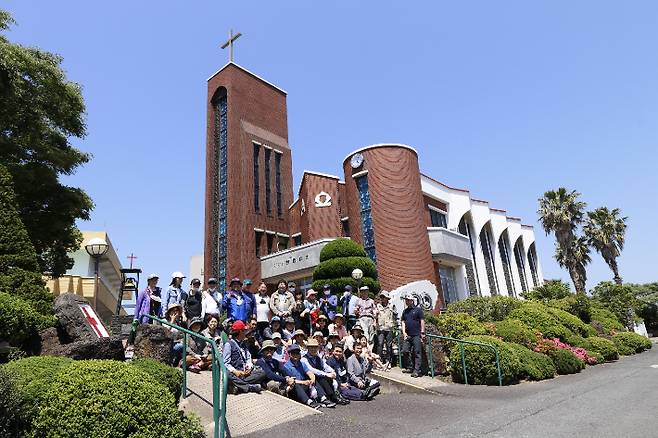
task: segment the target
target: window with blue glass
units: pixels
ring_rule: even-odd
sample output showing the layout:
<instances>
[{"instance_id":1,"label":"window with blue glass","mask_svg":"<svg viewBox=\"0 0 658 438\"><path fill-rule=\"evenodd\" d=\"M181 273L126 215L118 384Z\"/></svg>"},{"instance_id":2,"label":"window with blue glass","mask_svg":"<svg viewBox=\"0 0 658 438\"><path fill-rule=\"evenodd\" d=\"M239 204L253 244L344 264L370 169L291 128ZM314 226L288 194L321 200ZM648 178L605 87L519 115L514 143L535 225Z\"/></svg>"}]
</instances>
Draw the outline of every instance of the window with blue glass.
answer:
<instances>
[{"instance_id":1,"label":"window with blue glass","mask_svg":"<svg viewBox=\"0 0 658 438\"><path fill-rule=\"evenodd\" d=\"M270 163L271 149L265 148L264 154L265 166L264 170L265 180L266 209L268 215L271 214L271 198L270 175Z\"/></svg>"},{"instance_id":2,"label":"window with blue glass","mask_svg":"<svg viewBox=\"0 0 658 438\"><path fill-rule=\"evenodd\" d=\"M228 215L227 196L228 163L227 150L227 102L226 93L215 101L215 106L214 110L215 116L215 144L217 152L218 172L218 181L217 185L218 189L217 198L218 205L217 212L218 219L217 223L218 227L217 234L217 248L216 253L218 278L220 290L226 289L227 240Z\"/></svg>"},{"instance_id":3,"label":"window with blue glass","mask_svg":"<svg viewBox=\"0 0 658 438\"><path fill-rule=\"evenodd\" d=\"M359 195L361 226L363 245L368 256L376 263L375 240L371 209L371 205L369 193L368 180L366 175L356 178L356 184Z\"/></svg>"},{"instance_id":4,"label":"window with blue glass","mask_svg":"<svg viewBox=\"0 0 658 438\"><path fill-rule=\"evenodd\" d=\"M260 147L257 143L253 143L253 167L254 189L254 208L256 213L260 212L259 211L259 157Z\"/></svg>"},{"instance_id":5,"label":"window with blue glass","mask_svg":"<svg viewBox=\"0 0 658 438\"><path fill-rule=\"evenodd\" d=\"M431 224L432 227L438 227L447 228L447 221L446 214L443 212L436 210L430 208L429 210L430 214Z\"/></svg>"},{"instance_id":6,"label":"window with blue glass","mask_svg":"<svg viewBox=\"0 0 658 438\"><path fill-rule=\"evenodd\" d=\"M276 191L277 213L280 217L283 213L282 199L281 182L281 154L275 152L275 179Z\"/></svg>"}]
</instances>

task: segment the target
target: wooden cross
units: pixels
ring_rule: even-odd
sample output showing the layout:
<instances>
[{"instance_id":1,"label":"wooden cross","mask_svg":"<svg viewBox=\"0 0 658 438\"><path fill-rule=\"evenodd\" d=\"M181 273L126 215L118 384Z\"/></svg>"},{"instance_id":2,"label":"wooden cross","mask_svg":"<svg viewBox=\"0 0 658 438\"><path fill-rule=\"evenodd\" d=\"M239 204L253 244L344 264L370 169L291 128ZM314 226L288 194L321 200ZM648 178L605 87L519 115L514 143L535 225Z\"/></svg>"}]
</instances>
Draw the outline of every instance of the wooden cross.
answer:
<instances>
[{"instance_id":1,"label":"wooden cross","mask_svg":"<svg viewBox=\"0 0 658 438\"><path fill-rule=\"evenodd\" d=\"M133 263L134 259L138 259L137 258L131 251L131 255L127 257L130 261L130 269L133 269Z\"/></svg>"},{"instance_id":2,"label":"wooden cross","mask_svg":"<svg viewBox=\"0 0 658 438\"><path fill-rule=\"evenodd\" d=\"M229 39L221 46L222 50L229 46L229 62L233 62L233 58L234 58L233 54L234 52L233 48L234 42L242 35L239 31L238 33L234 35L232 30L231 28L229 35Z\"/></svg>"}]
</instances>

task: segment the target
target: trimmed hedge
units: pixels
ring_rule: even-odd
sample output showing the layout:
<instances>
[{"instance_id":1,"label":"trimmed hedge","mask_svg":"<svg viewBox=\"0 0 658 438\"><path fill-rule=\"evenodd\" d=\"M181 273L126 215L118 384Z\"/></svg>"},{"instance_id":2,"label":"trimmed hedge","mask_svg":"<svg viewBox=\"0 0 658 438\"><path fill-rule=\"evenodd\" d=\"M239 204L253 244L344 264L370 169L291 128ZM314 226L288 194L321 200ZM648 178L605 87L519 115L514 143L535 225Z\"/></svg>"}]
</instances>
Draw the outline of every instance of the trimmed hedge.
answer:
<instances>
[{"instance_id":1,"label":"trimmed hedge","mask_svg":"<svg viewBox=\"0 0 658 438\"><path fill-rule=\"evenodd\" d=\"M342 278L328 279L322 279L313 281L312 288L317 291L322 291L324 285L329 283L334 294L338 294L343 292L346 285L351 285L353 289L353 292L356 296L356 290L359 283L350 277L340 277ZM368 286L372 295L380 291L380 285L378 281L368 277L364 277L361 281L361 286Z\"/></svg>"},{"instance_id":2,"label":"trimmed hedge","mask_svg":"<svg viewBox=\"0 0 658 438\"><path fill-rule=\"evenodd\" d=\"M582 360L578 359L572 351L565 349L557 349L548 352L548 355L554 363L557 373L561 375L572 374L578 373L585 368L585 364Z\"/></svg>"},{"instance_id":3,"label":"trimmed hedge","mask_svg":"<svg viewBox=\"0 0 658 438\"><path fill-rule=\"evenodd\" d=\"M593 352L600 354L605 361L610 361L617 360L619 356L617 348L614 342L604 338L598 337L589 337L588 340L592 347L590 353Z\"/></svg>"},{"instance_id":4,"label":"trimmed hedge","mask_svg":"<svg viewBox=\"0 0 658 438\"><path fill-rule=\"evenodd\" d=\"M344 277L350 277L353 270L357 268L363 270L363 278L376 278L377 274L376 266L370 258L366 257L348 256L349 257L334 258L320 263L315 269L313 273L313 278L317 280L320 279L328 279Z\"/></svg>"},{"instance_id":5,"label":"trimmed hedge","mask_svg":"<svg viewBox=\"0 0 658 438\"><path fill-rule=\"evenodd\" d=\"M472 297L448 305L448 312L454 312L467 313L481 322L502 321L514 310L523 306L523 301L511 297L501 296L495 296L493 297Z\"/></svg>"},{"instance_id":6,"label":"trimmed hedge","mask_svg":"<svg viewBox=\"0 0 658 438\"><path fill-rule=\"evenodd\" d=\"M529 348L534 348L538 340L538 336L536 332L521 321L517 319L508 319L496 322L493 324L494 328L494 334L505 341L522 345Z\"/></svg>"},{"instance_id":7,"label":"trimmed hedge","mask_svg":"<svg viewBox=\"0 0 658 438\"><path fill-rule=\"evenodd\" d=\"M156 360L148 358L139 358L132 361L131 365L145 372L155 379L154 380L164 385L174 397L177 402L180 398L182 389L182 369L171 367Z\"/></svg>"},{"instance_id":8,"label":"trimmed hedge","mask_svg":"<svg viewBox=\"0 0 658 438\"><path fill-rule=\"evenodd\" d=\"M620 332L613 336L613 341L620 355L630 355L644 351L652 348L652 343L648 338L633 332Z\"/></svg>"},{"instance_id":9,"label":"trimmed hedge","mask_svg":"<svg viewBox=\"0 0 658 438\"><path fill-rule=\"evenodd\" d=\"M440 314L436 318L436 326L442 336L446 336L458 339L462 339L474 335L485 335L488 333L485 327L477 320L468 314L462 313L452 313L448 312Z\"/></svg>"},{"instance_id":10,"label":"trimmed hedge","mask_svg":"<svg viewBox=\"0 0 658 438\"><path fill-rule=\"evenodd\" d=\"M495 353L490 349L475 345L464 344L464 351L469 384L488 385L498 385L498 378L495 357ZM498 348L502 380L504 385L516 383L526 375L526 370L515 349L512 345L492 336L482 335L468 336L466 340L490 344ZM459 348L456 346L451 349L450 359L453 382L464 383L462 362Z\"/></svg>"},{"instance_id":11,"label":"trimmed hedge","mask_svg":"<svg viewBox=\"0 0 658 438\"><path fill-rule=\"evenodd\" d=\"M546 306L546 308L550 314L556 318L561 324L576 334L583 337L596 336L596 331L590 326L577 317L566 311L551 307Z\"/></svg>"},{"instance_id":12,"label":"trimmed hedge","mask_svg":"<svg viewBox=\"0 0 658 438\"><path fill-rule=\"evenodd\" d=\"M514 343L510 343L509 345L517 354L523 366L525 377L529 380L538 381L553 378L556 373L556 369L554 363L549 357L543 354L535 352L522 345Z\"/></svg>"},{"instance_id":13,"label":"trimmed hedge","mask_svg":"<svg viewBox=\"0 0 658 438\"><path fill-rule=\"evenodd\" d=\"M350 239L344 238L338 238L324 246L320 253L320 262L336 258L349 257L353 256L360 257L368 257L363 247Z\"/></svg>"},{"instance_id":14,"label":"trimmed hedge","mask_svg":"<svg viewBox=\"0 0 658 438\"><path fill-rule=\"evenodd\" d=\"M47 392L45 399L32 426L32 436L47 437L61 437L118 436L131 438L153 436L198 437L205 436L197 419L191 420L185 417L178 411L174 397L170 394L165 386L158 383L148 374L138 368L125 363L105 360L78 361L60 373Z\"/></svg>"},{"instance_id":15,"label":"trimmed hedge","mask_svg":"<svg viewBox=\"0 0 658 438\"><path fill-rule=\"evenodd\" d=\"M53 317L44 316L36 311L30 304L21 298L11 294L0 292L0 339L7 341L11 344L17 346L21 346L32 337L37 335L39 330L54 325L55 321Z\"/></svg>"},{"instance_id":16,"label":"trimmed hedge","mask_svg":"<svg viewBox=\"0 0 658 438\"><path fill-rule=\"evenodd\" d=\"M574 333L570 333L562 340L567 344L574 347L579 347L588 350L592 349L592 345L589 341L589 338L584 338L579 335Z\"/></svg>"},{"instance_id":17,"label":"trimmed hedge","mask_svg":"<svg viewBox=\"0 0 658 438\"><path fill-rule=\"evenodd\" d=\"M517 319L523 322L530 327L541 332L545 338L559 338L564 341L572 332L562 324L559 321L550 311L548 307L535 302L525 303L522 307L512 311L509 315L509 319Z\"/></svg>"},{"instance_id":18,"label":"trimmed hedge","mask_svg":"<svg viewBox=\"0 0 658 438\"><path fill-rule=\"evenodd\" d=\"M2 368L0 368L0 437L17 437L24 436L24 432L29 428L29 419L25 411L22 407L24 402L22 395L19 391L12 375Z\"/></svg>"},{"instance_id":19,"label":"trimmed hedge","mask_svg":"<svg viewBox=\"0 0 658 438\"><path fill-rule=\"evenodd\" d=\"M577 317L582 321L586 323L591 323L591 300L583 294L577 293L579 294L572 294L564 298L551 300L546 303L547 305L567 312Z\"/></svg>"},{"instance_id":20,"label":"trimmed hedge","mask_svg":"<svg viewBox=\"0 0 658 438\"><path fill-rule=\"evenodd\" d=\"M36 416L38 412L39 406L43 401L46 393L56 379L58 375L72 365L75 362L71 359L63 357L45 356L34 356L10 362L2 367L2 368L12 376L24 401L24 411L26 415L30 420Z\"/></svg>"},{"instance_id":21,"label":"trimmed hedge","mask_svg":"<svg viewBox=\"0 0 658 438\"><path fill-rule=\"evenodd\" d=\"M615 314L608 310L600 307L596 307L592 306L590 310L591 316L591 325L595 328L599 325L602 330L603 334L610 335L615 331L624 331L625 327L619 321L616 317Z\"/></svg>"}]
</instances>

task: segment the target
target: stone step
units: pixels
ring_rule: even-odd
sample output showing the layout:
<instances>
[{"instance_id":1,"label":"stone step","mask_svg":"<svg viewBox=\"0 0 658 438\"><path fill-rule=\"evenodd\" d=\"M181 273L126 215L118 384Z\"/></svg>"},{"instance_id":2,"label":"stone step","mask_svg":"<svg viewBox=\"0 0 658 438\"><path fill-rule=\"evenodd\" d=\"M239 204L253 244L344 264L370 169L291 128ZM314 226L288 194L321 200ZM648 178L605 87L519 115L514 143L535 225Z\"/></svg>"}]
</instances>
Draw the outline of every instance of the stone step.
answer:
<instances>
[{"instance_id":1,"label":"stone step","mask_svg":"<svg viewBox=\"0 0 658 438\"><path fill-rule=\"evenodd\" d=\"M372 376L381 382L383 387L383 392L404 393L435 392L436 388L450 385L444 382L437 378L432 378L429 376L423 376L415 378L406 373L403 373L401 368L394 367L387 371L375 371L371 372Z\"/></svg>"}]
</instances>

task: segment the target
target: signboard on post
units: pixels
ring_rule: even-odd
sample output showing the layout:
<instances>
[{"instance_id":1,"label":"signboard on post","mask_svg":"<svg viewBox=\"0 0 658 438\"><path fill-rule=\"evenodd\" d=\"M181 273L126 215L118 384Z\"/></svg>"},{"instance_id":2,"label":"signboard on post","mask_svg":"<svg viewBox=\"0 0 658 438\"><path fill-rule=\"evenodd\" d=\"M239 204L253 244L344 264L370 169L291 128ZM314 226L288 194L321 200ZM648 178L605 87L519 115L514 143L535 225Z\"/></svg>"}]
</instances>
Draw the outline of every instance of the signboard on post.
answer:
<instances>
[{"instance_id":1,"label":"signboard on post","mask_svg":"<svg viewBox=\"0 0 658 438\"><path fill-rule=\"evenodd\" d=\"M107 331L105 327L91 306L84 304L80 304L79 306L87 322L95 334L100 338L104 338L109 337L109 333Z\"/></svg>"}]
</instances>

